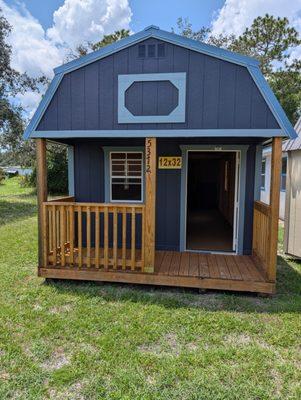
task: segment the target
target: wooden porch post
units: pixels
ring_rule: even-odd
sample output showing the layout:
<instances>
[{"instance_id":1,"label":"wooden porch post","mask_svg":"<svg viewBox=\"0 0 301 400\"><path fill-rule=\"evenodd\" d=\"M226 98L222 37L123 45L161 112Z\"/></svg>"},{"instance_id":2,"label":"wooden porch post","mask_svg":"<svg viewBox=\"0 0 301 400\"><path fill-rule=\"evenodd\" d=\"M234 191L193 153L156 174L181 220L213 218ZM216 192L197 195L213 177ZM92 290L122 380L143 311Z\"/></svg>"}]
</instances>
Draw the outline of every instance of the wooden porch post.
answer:
<instances>
[{"instance_id":1,"label":"wooden porch post","mask_svg":"<svg viewBox=\"0 0 301 400\"><path fill-rule=\"evenodd\" d=\"M280 176L282 160L282 137L275 137L272 144L271 167L270 197L270 252L268 260L267 273L268 280L272 281L276 280L277 252L278 240L278 230L279 212L280 190Z\"/></svg>"},{"instance_id":2,"label":"wooden porch post","mask_svg":"<svg viewBox=\"0 0 301 400\"><path fill-rule=\"evenodd\" d=\"M37 168L37 192L38 214L38 263L39 268L45 267L43 259L43 254L44 242L43 238L45 237L46 232L43 232L43 202L47 201L47 176L46 153L46 139L36 139L36 146Z\"/></svg>"},{"instance_id":3,"label":"wooden porch post","mask_svg":"<svg viewBox=\"0 0 301 400\"><path fill-rule=\"evenodd\" d=\"M146 138L145 143L146 164L145 179L146 179L145 186L146 190L145 197L145 222L144 257L145 263L144 270L147 272L154 272L155 256L155 219L156 211L155 213L156 199L156 138Z\"/></svg>"}]
</instances>

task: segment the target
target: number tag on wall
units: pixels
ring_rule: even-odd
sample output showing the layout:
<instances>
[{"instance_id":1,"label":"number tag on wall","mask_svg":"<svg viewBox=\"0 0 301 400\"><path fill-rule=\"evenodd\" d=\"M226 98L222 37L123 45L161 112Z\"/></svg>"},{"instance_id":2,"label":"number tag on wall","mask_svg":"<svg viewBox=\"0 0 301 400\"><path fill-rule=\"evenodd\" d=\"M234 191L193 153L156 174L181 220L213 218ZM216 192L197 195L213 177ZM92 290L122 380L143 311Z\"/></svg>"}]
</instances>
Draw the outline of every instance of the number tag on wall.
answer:
<instances>
[{"instance_id":1,"label":"number tag on wall","mask_svg":"<svg viewBox=\"0 0 301 400\"><path fill-rule=\"evenodd\" d=\"M159 169L181 169L182 167L182 157L176 157L168 156L166 157L159 157L159 161L158 166Z\"/></svg>"}]
</instances>

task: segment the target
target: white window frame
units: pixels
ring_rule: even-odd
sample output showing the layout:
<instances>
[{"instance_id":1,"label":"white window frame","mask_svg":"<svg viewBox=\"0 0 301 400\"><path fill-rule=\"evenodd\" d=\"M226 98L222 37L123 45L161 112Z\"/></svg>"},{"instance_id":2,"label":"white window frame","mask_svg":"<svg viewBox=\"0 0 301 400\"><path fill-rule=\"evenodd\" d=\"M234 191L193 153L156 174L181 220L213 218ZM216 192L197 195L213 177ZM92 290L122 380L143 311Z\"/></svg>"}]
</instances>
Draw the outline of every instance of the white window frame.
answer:
<instances>
[{"instance_id":1,"label":"white window frame","mask_svg":"<svg viewBox=\"0 0 301 400\"><path fill-rule=\"evenodd\" d=\"M110 202L113 203L143 203L144 201L144 153L143 151L135 150L125 150L119 149L121 150L115 150L109 151L109 190ZM125 200L127 199L119 200L113 200L112 195L112 160L111 155L114 153L121 153L128 154L130 153L141 154L142 158L141 159L141 200Z\"/></svg>"},{"instance_id":2,"label":"white window frame","mask_svg":"<svg viewBox=\"0 0 301 400\"><path fill-rule=\"evenodd\" d=\"M262 158L261 168L260 181L260 187L262 191L265 191L266 189L266 176L267 160L265 156L264 158ZM263 175L265 179L264 180L264 186L262 186L262 177ZM264 173L262 173L262 165L264 162Z\"/></svg>"},{"instance_id":3,"label":"white window frame","mask_svg":"<svg viewBox=\"0 0 301 400\"><path fill-rule=\"evenodd\" d=\"M288 159L287 155L283 155L282 157L281 172L280 190L282 192L286 192L286 184L284 190L282 187L283 177L285 176L286 180L287 178L287 173ZM286 160L286 171L284 174L282 170L283 165L283 160Z\"/></svg>"}]
</instances>

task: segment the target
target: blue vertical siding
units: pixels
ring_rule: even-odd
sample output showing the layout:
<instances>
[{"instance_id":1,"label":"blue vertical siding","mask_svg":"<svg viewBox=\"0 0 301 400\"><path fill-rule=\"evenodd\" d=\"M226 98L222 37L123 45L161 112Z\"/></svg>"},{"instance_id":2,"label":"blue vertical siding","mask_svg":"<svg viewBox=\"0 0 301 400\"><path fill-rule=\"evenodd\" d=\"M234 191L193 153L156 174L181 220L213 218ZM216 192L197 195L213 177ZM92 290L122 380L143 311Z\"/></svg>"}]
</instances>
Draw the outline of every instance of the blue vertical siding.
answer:
<instances>
[{"instance_id":1,"label":"blue vertical siding","mask_svg":"<svg viewBox=\"0 0 301 400\"><path fill-rule=\"evenodd\" d=\"M85 103L84 106L85 114L84 118L85 124L85 129L90 130L96 130L98 126L99 120L98 122L99 96L99 82L98 77L99 71L98 64L94 63L87 66L85 70L84 84L85 94L84 99Z\"/></svg>"},{"instance_id":2,"label":"blue vertical siding","mask_svg":"<svg viewBox=\"0 0 301 400\"><path fill-rule=\"evenodd\" d=\"M265 102L247 69L241 66L186 49L169 43L165 43L165 57L159 58L147 58L142 59L138 57L138 45L134 45L72 72L64 77L47 110L39 125L37 130L90 130L135 129L190 129L273 128L280 127ZM160 124L156 123L142 124L118 124L117 115L118 74L159 73L165 72L186 72L187 81L186 96L186 119L185 123ZM132 99L140 99L135 102L138 114L143 110L144 114L157 108L161 110L165 103L168 110L176 100L163 87L154 82L146 85L142 85L131 93ZM154 39L148 39L140 44L155 44L161 41Z\"/></svg>"},{"instance_id":3,"label":"blue vertical siding","mask_svg":"<svg viewBox=\"0 0 301 400\"><path fill-rule=\"evenodd\" d=\"M102 146L139 146L143 145L143 140L121 140L108 139L100 141L74 141L74 156L75 200L79 202L98 202L100 203L105 201L105 192L104 159ZM156 221L156 249L179 250L180 242L180 230L181 170L161 170L157 169L157 176ZM244 243L243 248L245 254L250 254L252 242L252 227L253 215L255 155L256 157L256 143L250 142L250 146L247 154L246 189L246 194L244 220ZM218 145L227 144L248 144L247 140L239 142L232 139L221 142L213 139L201 140L186 139L157 139L157 150L158 156L169 155L181 155L180 144L214 144Z\"/></svg>"},{"instance_id":4,"label":"blue vertical siding","mask_svg":"<svg viewBox=\"0 0 301 400\"><path fill-rule=\"evenodd\" d=\"M58 105L57 103L58 113L58 130L64 130L68 129L71 125L72 116L71 111L71 104L70 100L71 94L71 75L67 73L64 77L58 89L57 96Z\"/></svg>"}]
</instances>

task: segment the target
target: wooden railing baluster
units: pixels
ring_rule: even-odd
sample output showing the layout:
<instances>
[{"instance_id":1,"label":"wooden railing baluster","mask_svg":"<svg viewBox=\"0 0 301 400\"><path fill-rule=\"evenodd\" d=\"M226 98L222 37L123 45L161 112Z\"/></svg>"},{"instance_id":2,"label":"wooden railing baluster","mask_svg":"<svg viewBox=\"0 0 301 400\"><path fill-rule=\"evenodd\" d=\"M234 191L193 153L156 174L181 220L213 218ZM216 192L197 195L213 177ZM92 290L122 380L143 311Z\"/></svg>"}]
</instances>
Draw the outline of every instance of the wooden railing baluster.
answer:
<instances>
[{"instance_id":1,"label":"wooden railing baluster","mask_svg":"<svg viewBox=\"0 0 301 400\"><path fill-rule=\"evenodd\" d=\"M141 236L142 234L141 243L141 270L144 271L145 259L145 216L143 211L145 210L141 209Z\"/></svg>"},{"instance_id":2,"label":"wooden railing baluster","mask_svg":"<svg viewBox=\"0 0 301 400\"><path fill-rule=\"evenodd\" d=\"M80 269L82 266L82 211L80 205L78 208L78 265Z\"/></svg>"},{"instance_id":3,"label":"wooden railing baluster","mask_svg":"<svg viewBox=\"0 0 301 400\"><path fill-rule=\"evenodd\" d=\"M104 268L107 269L108 267L108 259L109 241L109 234L108 229L109 231L108 215L109 217L108 209L106 206L104 209Z\"/></svg>"},{"instance_id":4,"label":"wooden railing baluster","mask_svg":"<svg viewBox=\"0 0 301 400\"><path fill-rule=\"evenodd\" d=\"M61 230L60 237L61 256L61 264L64 268L65 264L65 243L66 225L66 221L65 208L64 206L60 206L59 210L60 216L60 232Z\"/></svg>"},{"instance_id":5,"label":"wooden railing baluster","mask_svg":"<svg viewBox=\"0 0 301 400\"><path fill-rule=\"evenodd\" d=\"M46 267L48 264L49 243L49 234L48 215L48 211L45 205L44 204L42 205L43 209L42 215L43 219L42 224L43 233L42 231L43 239L42 241L43 245L43 265Z\"/></svg>"},{"instance_id":6,"label":"wooden railing baluster","mask_svg":"<svg viewBox=\"0 0 301 400\"><path fill-rule=\"evenodd\" d=\"M70 247L70 251L69 262L71 266L74 266L74 226L74 209L72 205L70 206L69 207L69 213L70 229L69 233Z\"/></svg>"},{"instance_id":7,"label":"wooden railing baluster","mask_svg":"<svg viewBox=\"0 0 301 400\"><path fill-rule=\"evenodd\" d=\"M52 251L53 254L53 244L52 227L52 209L49 207L45 205L45 207L47 211L48 215L48 219L49 237L49 246L48 248L47 261L49 265L49 255Z\"/></svg>"},{"instance_id":8,"label":"wooden railing baluster","mask_svg":"<svg viewBox=\"0 0 301 400\"><path fill-rule=\"evenodd\" d=\"M86 216L86 228L87 252L87 267L90 268L91 266L91 213L90 206L87 207Z\"/></svg>"},{"instance_id":9,"label":"wooden railing baluster","mask_svg":"<svg viewBox=\"0 0 301 400\"><path fill-rule=\"evenodd\" d=\"M57 235L56 216L56 207L54 204L52 207L51 205L52 211L52 221L53 239L53 265L56 266L57 262L57 250L58 246L57 239Z\"/></svg>"},{"instance_id":10,"label":"wooden railing baluster","mask_svg":"<svg viewBox=\"0 0 301 400\"><path fill-rule=\"evenodd\" d=\"M134 270L135 268L136 263L135 261L136 253L135 255L136 239L136 220L135 216L136 216L135 212L135 208L132 207L131 214L131 269Z\"/></svg>"},{"instance_id":11,"label":"wooden railing baluster","mask_svg":"<svg viewBox=\"0 0 301 400\"><path fill-rule=\"evenodd\" d=\"M123 207L122 210L122 269L126 270L126 230L127 220L126 207Z\"/></svg>"},{"instance_id":12,"label":"wooden railing baluster","mask_svg":"<svg viewBox=\"0 0 301 400\"><path fill-rule=\"evenodd\" d=\"M113 215L113 268L115 269L117 268L118 244L118 223L117 208L114 208Z\"/></svg>"},{"instance_id":13,"label":"wooden railing baluster","mask_svg":"<svg viewBox=\"0 0 301 400\"><path fill-rule=\"evenodd\" d=\"M95 267L98 268L99 268L100 264L100 216L99 209L96 205L95 210Z\"/></svg>"}]
</instances>

